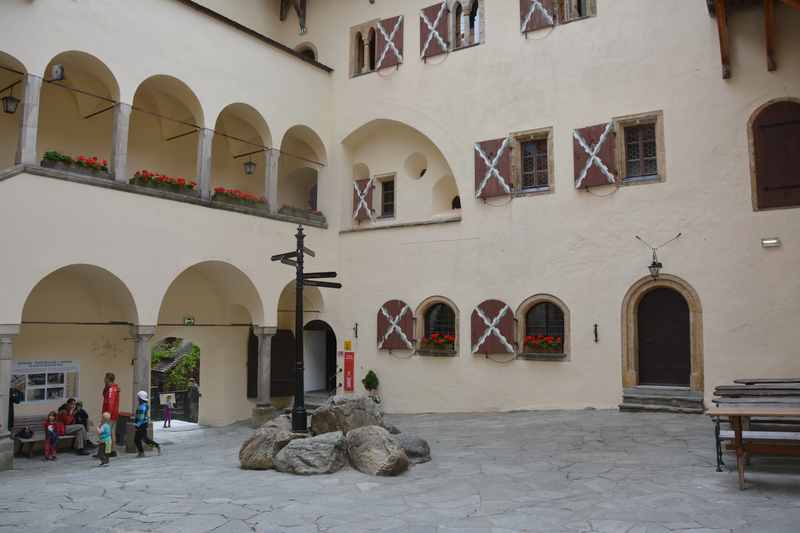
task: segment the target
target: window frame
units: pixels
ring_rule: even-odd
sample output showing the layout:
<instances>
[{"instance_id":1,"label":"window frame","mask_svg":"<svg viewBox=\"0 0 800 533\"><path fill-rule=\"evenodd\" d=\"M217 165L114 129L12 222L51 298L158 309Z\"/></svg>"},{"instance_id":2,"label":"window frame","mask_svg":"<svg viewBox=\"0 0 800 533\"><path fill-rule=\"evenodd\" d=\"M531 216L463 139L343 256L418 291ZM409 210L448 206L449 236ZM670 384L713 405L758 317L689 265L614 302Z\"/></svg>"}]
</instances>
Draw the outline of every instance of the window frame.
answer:
<instances>
[{"instance_id":1,"label":"window frame","mask_svg":"<svg viewBox=\"0 0 800 533\"><path fill-rule=\"evenodd\" d=\"M571 320L569 308L561 299L549 294L537 294L526 299L518 308L515 317L517 325L516 332L516 340L518 349L517 354L517 359L540 361L566 361L570 359L571 347ZM543 303L549 303L558 307L563 314L564 320L564 330L562 341L563 353L545 353L527 352L524 343L527 331L527 317L528 313L533 307Z\"/></svg>"},{"instance_id":2,"label":"window frame","mask_svg":"<svg viewBox=\"0 0 800 533\"><path fill-rule=\"evenodd\" d=\"M350 78L354 78L375 72L374 68L371 69L369 48L370 44L370 36L375 35L376 42L374 46L377 48L377 26L381 19L375 19L364 23L351 27L349 40L350 74ZM358 34L361 34L363 50L359 56L356 39ZM359 65L361 59L363 59L363 64Z\"/></svg>"},{"instance_id":3,"label":"window frame","mask_svg":"<svg viewBox=\"0 0 800 533\"><path fill-rule=\"evenodd\" d=\"M566 24L572 22L583 20L597 16L597 0L557 0L558 18L560 24ZM571 9L575 2L579 2L581 1L585 1L588 13L584 15L575 17L568 16L568 13L572 11Z\"/></svg>"},{"instance_id":4,"label":"window frame","mask_svg":"<svg viewBox=\"0 0 800 533\"><path fill-rule=\"evenodd\" d=\"M616 142L616 162L618 174L618 183L623 186L664 182L666 178L666 156L663 123L663 111L657 111L617 117L613 119ZM652 175L628 177L627 162L627 145L625 141L625 128L640 126L653 124L655 128L656 156L657 173Z\"/></svg>"},{"instance_id":5,"label":"window frame","mask_svg":"<svg viewBox=\"0 0 800 533\"><path fill-rule=\"evenodd\" d=\"M451 19L449 23L451 35L448 45L450 51L456 51L470 48L484 44L486 42L485 7L485 0L456 0L448 3L448 15ZM460 34L460 19L456 15L456 6L460 5L462 9L462 13L468 14L472 9L476 2L478 6L477 15L478 21L478 30L480 38L479 42L472 42L471 37L468 43L461 41L457 44L459 41L456 36ZM468 4L469 9L463 4Z\"/></svg>"},{"instance_id":6,"label":"window frame","mask_svg":"<svg viewBox=\"0 0 800 533\"><path fill-rule=\"evenodd\" d=\"M416 355L438 357L458 357L460 353L461 330L460 319L460 312L457 306L450 300L442 296L432 296L425 299L416 309L414 317L414 331L416 339L416 347L415 352ZM454 326L455 336L454 349L451 351L428 350L421 347L421 341L425 334L427 313L433 306L438 304L443 304L449 307L454 314Z\"/></svg>"},{"instance_id":7,"label":"window frame","mask_svg":"<svg viewBox=\"0 0 800 533\"><path fill-rule=\"evenodd\" d=\"M514 196L528 196L546 194L551 194L555 192L555 175L553 145L554 139L552 127L546 127L535 129L511 133L511 146L512 150L511 173L513 184ZM546 139L547 155L547 173L548 185L540 187L523 188L522 171L522 143L530 141L541 141Z\"/></svg>"},{"instance_id":8,"label":"window frame","mask_svg":"<svg viewBox=\"0 0 800 533\"><path fill-rule=\"evenodd\" d=\"M378 199L379 208L377 212L376 218L380 220L391 220L397 218L397 183L396 174L393 173L376 176L375 181L378 186L376 191ZM391 215L386 215L384 212L384 184L387 182L393 182L393 211Z\"/></svg>"}]
</instances>

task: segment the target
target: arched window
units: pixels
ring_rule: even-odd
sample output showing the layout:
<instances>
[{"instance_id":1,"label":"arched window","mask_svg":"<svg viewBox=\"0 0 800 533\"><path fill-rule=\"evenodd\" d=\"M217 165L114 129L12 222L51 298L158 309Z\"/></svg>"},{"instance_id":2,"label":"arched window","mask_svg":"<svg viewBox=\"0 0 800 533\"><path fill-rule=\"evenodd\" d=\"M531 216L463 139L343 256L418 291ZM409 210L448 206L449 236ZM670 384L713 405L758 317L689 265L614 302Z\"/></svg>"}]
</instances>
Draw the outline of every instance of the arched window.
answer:
<instances>
[{"instance_id":1,"label":"arched window","mask_svg":"<svg viewBox=\"0 0 800 533\"><path fill-rule=\"evenodd\" d=\"M424 317L425 327L424 331L425 337L429 338L434 334L445 336L455 336L455 313L451 307L444 303L436 303L428 308L425 312Z\"/></svg>"},{"instance_id":2,"label":"arched window","mask_svg":"<svg viewBox=\"0 0 800 533\"><path fill-rule=\"evenodd\" d=\"M376 33L374 28L371 28L368 35L368 41L369 63L369 70L374 71L376 67L377 59Z\"/></svg>"},{"instance_id":3,"label":"arched window","mask_svg":"<svg viewBox=\"0 0 800 533\"><path fill-rule=\"evenodd\" d=\"M461 209L461 203L460 196L455 196L452 200L451 205L452 210Z\"/></svg>"},{"instance_id":4,"label":"arched window","mask_svg":"<svg viewBox=\"0 0 800 533\"><path fill-rule=\"evenodd\" d=\"M531 353L564 353L565 335L565 319L563 310L556 303L549 301L543 301L530 307L525 316L525 328L524 351Z\"/></svg>"},{"instance_id":5,"label":"arched window","mask_svg":"<svg viewBox=\"0 0 800 533\"><path fill-rule=\"evenodd\" d=\"M364 50L364 40L362 34L358 32L355 37L355 63L354 74L359 74L363 72L365 63Z\"/></svg>"},{"instance_id":6,"label":"arched window","mask_svg":"<svg viewBox=\"0 0 800 533\"><path fill-rule=\"evenodd\" d=\"M754 159L754 193L758 209L782 207L800 206L800 174L797 169L800 168L800 101L779 101L770 104L759 110L752 121L752 155Z\"/></svg>"},{"instance_id":7,"label":"arched window","mask_svg":"<svg viewBox=\"0 0 800 533\"><path fill-rule=\"evenodd\" d=\"M463 8L460 2L456 2L454 9L454 47L458 48L464 45L464 37L465 31L463 18Z\"/></svg>"},{"instance_id":8,"label":"arched window","mask_svg":"<svg viewBox=\"0 0 800 533\"><path fill-rule=\"evenodd\" d=\"M468 22L469 26L470 44L477 44L481 42L480 27L479 4L480 4L479 0L474 0L469 15Z\"/></svg>"}]
</instances>

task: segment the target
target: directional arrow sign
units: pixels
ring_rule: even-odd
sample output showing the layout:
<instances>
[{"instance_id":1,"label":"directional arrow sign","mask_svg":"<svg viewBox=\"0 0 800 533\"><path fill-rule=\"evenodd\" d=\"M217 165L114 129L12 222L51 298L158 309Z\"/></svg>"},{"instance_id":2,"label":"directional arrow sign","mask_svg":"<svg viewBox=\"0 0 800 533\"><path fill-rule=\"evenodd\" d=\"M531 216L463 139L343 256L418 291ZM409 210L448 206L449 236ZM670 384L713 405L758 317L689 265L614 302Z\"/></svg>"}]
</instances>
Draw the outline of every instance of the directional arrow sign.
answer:
<instances>
[{"instance_id":1,"label":"directional arrow sign","mask_svg":"<svg viewBox=\"0 0 800 533\"><path fill-rule=\"evenodd\" d=\"M289 259L294 258L298 255L296 251L294 252L289 252L276 255L275 255L271 257L271 261L282 261L285 259Z\"/></svg>"},{"instance_id":2,"label":"directional arrow sign","mask_svg":"<svg viewBox=\"0 0 800 533\"><path fill-rule=\"evenodd\" d=\"M338 274L335 272L319 272L317 273L305 273L304 276L305 279L314 279L331 278L335 278Z\"/></svg>"},{"instance_id":3,"label":"directional arrow sign","mask_svg":"<svg viewBox=\"0 0 800 533\"><path fill-rule=\"evenodd\" d=\"M304 254L312 257L316 257L316 253L312 250L306 247L303 247L303 250Z\"/></svg>"},{"instance_id":4,"label":"directional arrow sign","mask_svg":"<svg viewBox=\"0 0 800 533\"><path fill-rule=\"evenodd\" d=\"M308 280L310 281L304 281L302 285L307 286L321 287L339 289L343 286L339 283L330 282L314 281Z\"/></svg>"}]
</instances>

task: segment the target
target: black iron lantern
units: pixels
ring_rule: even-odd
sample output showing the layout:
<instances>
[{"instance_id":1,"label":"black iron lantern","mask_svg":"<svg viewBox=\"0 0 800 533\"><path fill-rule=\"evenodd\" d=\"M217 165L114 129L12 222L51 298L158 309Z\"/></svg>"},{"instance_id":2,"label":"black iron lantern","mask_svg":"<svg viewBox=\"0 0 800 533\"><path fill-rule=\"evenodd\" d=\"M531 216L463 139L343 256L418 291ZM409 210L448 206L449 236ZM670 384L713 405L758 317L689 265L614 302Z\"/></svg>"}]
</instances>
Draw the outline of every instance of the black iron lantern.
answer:
<instances>
[{"instance_id":1,"label":"black iron lantern","mask_svg":"<svg viewBox=\"0 0 800 533\"><path fill-rule=\"evenodd\" d=\"M659 262L656 253L654 249L651 265L648 268L653 279L657 279L663 266L661 262Z\"/></svg>"},{"instance_id":2,"label":"black iron lantern","mask_svg":"<svg viewBox=\"0 0 800 533\"><path fill-rule=\"evenodd\" d=\"M9 95L2 97L2 107L4 112L8 114L13 114L17 111L20 100L12 95L13 93L9 94Z\"/></svg>"},{"instance_id":3,"label":"black iron lantern","mask_svg":"<svg viewBox=\"0 0 800 533\"><path fill-rule=\"evenodd\" d=\"M252 157L251 159L244 163L244 171L246 175L253 175L256 169L256 163L252 161Z\"/></svg>"}]
</instances>

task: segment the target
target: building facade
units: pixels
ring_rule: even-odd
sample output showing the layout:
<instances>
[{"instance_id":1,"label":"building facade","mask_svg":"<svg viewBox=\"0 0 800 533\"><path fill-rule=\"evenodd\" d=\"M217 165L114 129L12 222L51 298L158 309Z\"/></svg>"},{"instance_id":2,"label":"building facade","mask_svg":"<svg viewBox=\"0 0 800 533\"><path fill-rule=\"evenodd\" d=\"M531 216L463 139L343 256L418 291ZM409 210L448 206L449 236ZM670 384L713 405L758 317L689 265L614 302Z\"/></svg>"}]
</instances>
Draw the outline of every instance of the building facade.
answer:
<instances>
[{"instance_id":1,"label":"building facade","mask_svg":"<svg viewBox=\"0 0 800 533\"><path fill-rule=\"evenodd\" d=\"M305 307L308 390L341 388L343 341L353 341L356 390L368 369L377 372L387 412L411 412L616 407L627 390L650 386L702 404L716 385L736 378L800 374L794 327L800 315L799 176L800 56L794 37L800 27L800 12L792 2L774 2L775 32L765 34L765 11L746 2L716 2L716 13L702 0L529 0L417 1L141 0L133 11L122 1L13 0L3 5L5 30L0 37L0 81L8 108L0 117L0 211L3 257L0 267L0 391L4 433L9 387L17 384L27 395L17 414L42 414L74 394L97 416L104 373L114 372L123 391L123 409L130 409L136 390L149 387L150 349L163 338L183 338L202 348L200 422L218 426L248 418L254 407L291 394L294 301L293 272L268 257L291 248L298 221L305 225L313 270L336 270L344 286L341 291L307 290Z\"/></svg>"}]
</instances>

